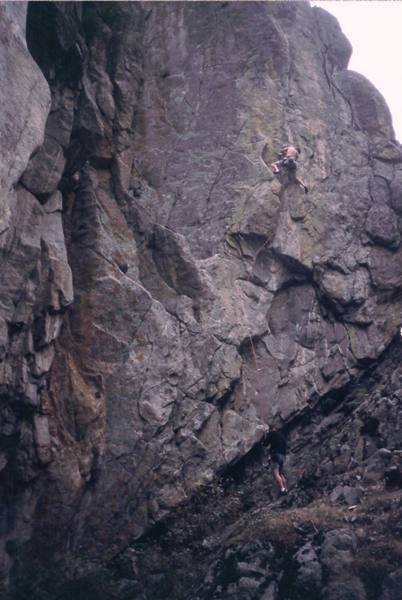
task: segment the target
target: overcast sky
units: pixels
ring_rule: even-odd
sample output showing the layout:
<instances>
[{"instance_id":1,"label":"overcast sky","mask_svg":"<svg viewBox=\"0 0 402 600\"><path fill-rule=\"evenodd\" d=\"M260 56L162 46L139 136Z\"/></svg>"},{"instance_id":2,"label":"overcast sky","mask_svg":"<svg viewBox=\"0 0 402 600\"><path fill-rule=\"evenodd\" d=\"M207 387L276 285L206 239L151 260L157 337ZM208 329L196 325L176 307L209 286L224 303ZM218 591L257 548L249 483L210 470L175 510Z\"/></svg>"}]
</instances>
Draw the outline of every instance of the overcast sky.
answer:
<instances>
[{"instance_id":1,"label":"overcast sky","mask_svg":"<svg viewBox=\"0 0 402 600\"><path fill-rule=\"evenodd\" d=\"M348 68L363 74L371 81L384 97L391 111L396 137L402 143L402 53L401 48L402 26L402 0L319 0L310 2L314 6L320 6L330 12L337 18L344 33L353 46L353 53Z\"/></svg>"}]
</instances>

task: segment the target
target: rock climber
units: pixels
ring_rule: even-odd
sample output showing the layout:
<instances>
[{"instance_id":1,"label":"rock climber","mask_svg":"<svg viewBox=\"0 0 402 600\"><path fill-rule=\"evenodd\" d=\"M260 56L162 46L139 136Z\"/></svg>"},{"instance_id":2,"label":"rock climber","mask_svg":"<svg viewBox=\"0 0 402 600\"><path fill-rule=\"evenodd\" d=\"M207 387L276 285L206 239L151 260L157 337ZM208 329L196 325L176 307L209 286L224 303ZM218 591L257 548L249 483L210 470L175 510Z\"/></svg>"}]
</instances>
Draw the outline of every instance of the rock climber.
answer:
<instances>
[{"instance_id":1,"label":"rock climber","mask_svg":"<svg viewBox=\"0 0 402 600\"><path fill-rule=\"evenodd\" d=\"M280 491L280 495L286 495L288 492L287 481L284 474L284 465L287 449L287 444L286 437L274 426L272 426L264 438L262 444L265 446L270 446L270 452L273 475Z\"/></svg>"},{"instance_id":2,"label":"rock climber","mask_svg":"<svg viewBox=\"0 0 402 600\"><path fill-rule=\"evenodd\" d=\"M292 145L289 145L282 148L279 154L281 158L270 165L275 175L280 174L280 168L282 167L288 171L292 175L295 182L308 194L308 188L300 178L296 174L297 166L297 161L299 156L301 152L300 148Z\"/></svg>"}]
</instances>

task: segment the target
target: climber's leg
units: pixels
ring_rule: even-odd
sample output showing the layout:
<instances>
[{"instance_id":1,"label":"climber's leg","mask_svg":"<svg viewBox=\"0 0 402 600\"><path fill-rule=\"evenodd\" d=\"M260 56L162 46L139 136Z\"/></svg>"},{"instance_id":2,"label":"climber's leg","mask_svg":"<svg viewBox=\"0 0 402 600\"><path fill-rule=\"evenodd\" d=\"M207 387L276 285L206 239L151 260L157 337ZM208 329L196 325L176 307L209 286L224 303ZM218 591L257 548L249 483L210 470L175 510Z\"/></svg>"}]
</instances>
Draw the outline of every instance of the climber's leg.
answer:
<instances>
[{"instance_id":1,"label":"climber's leg","mask_svg":"<svg viewBox=\"0 0 402 600\"><path fill-rule=\"evenodd\" d=\"M278 486L281 494L285 494L287 491L287 485L286 480L283 475L283 470L284 456L279 454L274 454L276 455L272 455L272 469L273 475Z\"/></svg>"},{"instance_id":2,"label":"climber's leg","mask_svg":"<svg viewBox=\"0 0 402 600\"><path fill-rule=\"evenodd\" d=\"M308 188L305 184L300 178L295 175L295 182L306 192L304 193L308 193Z\"/></svg>"}]
</instances>

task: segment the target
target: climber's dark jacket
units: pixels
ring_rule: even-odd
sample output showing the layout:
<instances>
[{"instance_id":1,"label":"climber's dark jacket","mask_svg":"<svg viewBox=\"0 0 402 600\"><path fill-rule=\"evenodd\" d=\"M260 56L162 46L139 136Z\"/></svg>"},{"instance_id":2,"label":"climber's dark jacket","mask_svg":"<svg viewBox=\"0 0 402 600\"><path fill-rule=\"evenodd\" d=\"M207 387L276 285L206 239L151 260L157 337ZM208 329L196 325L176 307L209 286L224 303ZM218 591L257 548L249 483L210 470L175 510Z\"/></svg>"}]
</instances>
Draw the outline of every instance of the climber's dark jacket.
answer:
<instances>
[{"instance_id":1,"label":"climber's dark jacket","mask_svg":"<svg viewBox=\"0 0 402 600\"><path fill-rule=\"evenodd\" d=\"M281 455L285 456L287 451L287 444L285 436L281 433L277 431L272 431L267 434L262 442L264 446L270 446L270 451L271 457L275 455Z\"/></svg>"}]
</instances>

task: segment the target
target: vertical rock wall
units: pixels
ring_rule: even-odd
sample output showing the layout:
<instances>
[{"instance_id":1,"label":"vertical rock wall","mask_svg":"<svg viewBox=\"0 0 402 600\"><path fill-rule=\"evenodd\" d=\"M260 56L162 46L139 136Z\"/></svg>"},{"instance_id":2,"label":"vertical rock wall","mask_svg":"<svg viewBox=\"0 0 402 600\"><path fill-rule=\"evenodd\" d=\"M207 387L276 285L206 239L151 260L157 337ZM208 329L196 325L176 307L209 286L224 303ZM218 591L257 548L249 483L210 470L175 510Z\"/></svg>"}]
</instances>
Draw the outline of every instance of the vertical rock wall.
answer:
<instances>
[{"instance_id":1,"label":"vertical rock wall","mask_svg":"<svg viewBox=\"0 0 402 600\"><path fill-rule=\"evenodd\" d=\"M4 292L2 385L5 426L12 438L3 470L5 481L20 467L22 482L13 492L20 503L28 495L26 522L36 525L25 537L18 529L19 510L4 539L14 539L14 554L21 553L26 537L46 556L68 552L110 556L259 441L268 422L290 420L326 394L342 388L385 349L400 326L401 257L400 224L402 190L401 154L384 100L364 77L346 70L351 48L333 17L304 3L266 2L206 3L92 3L31 3L28 18L28 47L51 87L52 101L43 144L27 165L28 158L41 143L48 102L47 87L18 35L14 40L33 80L9 80L12 117L20 129L14 147L25 139L18 169L7 156L6 198L15 222L7 247ZM301 173L311 190L307 196L287 179L275 179L268 166L286 141L302 146ZM21 115L12 97L23 81L28 114ZM11 28L1 33L7 47Z\"/></svg>"},{"instance_id":2,"label":"vertical rock wall","mask_svg":"<svg viewBox=\"0 0 402 600\"><path fill-rule=\"evenodd\" d=\"M51 194L34 195L19 181L30 160L43 143L45 126L49 111L51 98L46 80L27 49L25 37L26 2L2 3L0 5L0 39L1 49L0 72L0 144L1 148L0 171L0 257L0 450L1 510L0 579L6 584L10 566L13 541L23 542L29 539L38 495L35 491L41 474L51 459L51 441L47 417L41 399L54 354L54 341L59 334L64 310L73 298L71 272L68 264L62 221L62 196L55 186Z\"/></svg>"}]
</instances>

